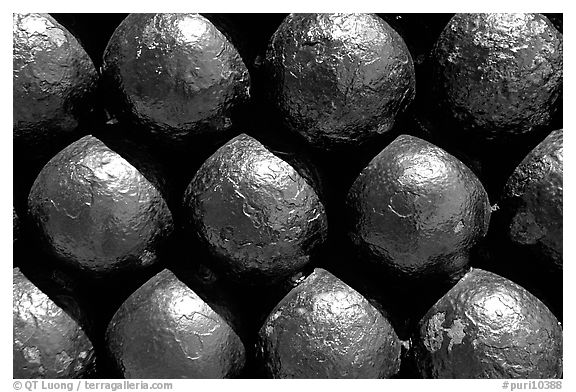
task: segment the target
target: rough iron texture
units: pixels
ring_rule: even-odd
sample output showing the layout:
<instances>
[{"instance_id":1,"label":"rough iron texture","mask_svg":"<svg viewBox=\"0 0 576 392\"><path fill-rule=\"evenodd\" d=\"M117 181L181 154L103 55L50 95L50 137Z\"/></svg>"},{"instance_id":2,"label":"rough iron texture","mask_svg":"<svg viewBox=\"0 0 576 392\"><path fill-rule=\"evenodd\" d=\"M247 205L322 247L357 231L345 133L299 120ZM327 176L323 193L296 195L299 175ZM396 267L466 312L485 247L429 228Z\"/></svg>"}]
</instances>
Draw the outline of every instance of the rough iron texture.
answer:
<instances>
[{"instance_id":1,"label":"rough iron texture","mask_svg":"<svg viewBox=\"0 0 576 392\"><path fill-rule=\"evenodd\" d=\"M421 375L427 378L562 378L562 329L555 317L542 302L518 285L495 274L478 269L473 269L468 273L442 298L436 303L420 321L415 339L415 350L417 366Z\"/></svg>"},{"instance_id":2,"label":"rough iron texture","mask_svg":"<svg viewBox=\"0 0 576 392\"><path fill-rule=\"evenodd\" d=\"M18 379L29 378L78 378L90 375L93 370L95 360L94 351L92 344L79 323L54 302L23 275L18 268L13 268L13 377Z\"/></svg>"},{"instance_id":3,"label":"rough iron texture","mask_svg":"<svg viewBox=\"0 0 576 392\"><path fill-rule=\"evenodd\" d=\"M220 133L232 127L231 113L234 107L248 98L249 80L248 70L233 45L205 18L197 14L131 14L117 27L106 48L103 60L103 74L105 81L114 97L114 110L120 117L140 126L142 130L146 130L161 136L163 140L173 141L178 144L198 134L207 132Z\"/></svg>"},{"instance_id":4,"label":"rough iron texture","mask_svg":"<svg viewBox=\"0 0 576 392\"><path fill-rule=\"evenodd\" d=\"M285 19L272 38L266 57L273 89L273 100L290 128L298 132L310 143L316 147L326 149L355 146L391 129L397 115L405 109L415 96L415 76L412 58L402 38L383 20L376 15L366 14L292 14Z\"/></svg>"},{"instance_id":5,"label":"rough iron texture","mask_svg":"<svg viewBox=\"0 0 576 392\"><path fill-rule=\"evenodd\" d=\"M432 56L435 88L435 96L450 116L454 118L463 129L480 135L487 140L507 140L512 136L533 131L548 124L556 109L555 104L562 91L563 69L563 37L547 18L539 14L457 14L450 21L438 39Z\"/></svg>"},{"instance_id":6,"label":"rough iron texture","mask_svg":"<svg viewBox=\"0 0 576 392\"><path fill-rule=\"evenodd\" d=\"M297 271L307 264L314 249L325 241L327 234L327 219L324 207L310 184L290 165L273 154L252 137L243 134L228 142L209 158L197 172L187 188L184 198L184 204L189 223L197 235L217 258L224 270L232 277L244 284L270 283Z\"/></svg>"},{"instance_id":7,"label":"rough iron texture","mask_svg":"<svg viewBox=\"0 0 576 392\"><path fill-rule=\"evenodd\" d=\"M399 372L401 344L392 326L386 318L361 295L330 273L322 269L316 269L301 284L293 289L272 311L259 332L259 347L268 375L274 378L388 378Z\"/></svg>"},{"instance_id":8,"label":"rough iron texture","mask_svg":"<svg viewBox=\"0 0 576 392\"><path fill-rule=\"evenodd\" d=\"M163 270L143 285L127 299L113 317L106 332L107 347L116 365L125 378L230 378L238 375L244 366L245 352L243 344L232 328L195 293L168 270Z\"/></svg>"},{"instance_id":9,"label":"rough iron texture","mask_svg":"<svg viewBox=\"0 0 576 392\"><path fill-rule=\"evenodd\" d=\"M93 63L78 41L62 26L50 16L45 14L15 14L13 16L13 131L14 147L25 152L26 159L36 159L38 155L45 154L47 146L62 148L69 142L70 134L77 130L79 123L84 116L92 110L92 97L95 91L98 76ZM23 157L15 156L17 160Z\"/></svg>"},{"instance_id":10,"label":"rough iron texture","mask_svg":"<svg viewBox=\"0 0 576 392\"><path fill-rule=\"evenodd\" d=\"M156 253L160 245L171 233L173 228L172 215L159 191L134 167L96 138L88 135L68 146L47 163L35 181L28 197L28 211L45 245L58 258L78 268L96 273L109 273L122 269L148 266L156 261Z\"/></svg>"},{"instance_id":11,"label":"rough iron texture","mask_svg":"<svg viewBox=\"0 0 576 392\"><path fill-rule=\"evenodd\" d=\"M490 206L487 195L479 180L465 165L439 147L413 136L401 135L379 153L359 175L349 191L347 202L350 219L350 237L358 248L376 262L384 264L403 277L419 277L432 274L453 275L465 268L467 263L467 250L487 233L490 217Z\"/></svg>"},{"instance_id":12,"label":"rough iron texture","mask_svg":"<svg viewBox=\"0 0 576 392\"><path fill-rule=\"evenodd\" d=\"M555 130L531 151L515 170L509 179L504 189L503 196L499 204L502 214L509 216L505 229L510 241L517 245L528 248L536 256L548 262L551 267L561 271L563 264L563 130Z\"/></svg>"}]
</instances>

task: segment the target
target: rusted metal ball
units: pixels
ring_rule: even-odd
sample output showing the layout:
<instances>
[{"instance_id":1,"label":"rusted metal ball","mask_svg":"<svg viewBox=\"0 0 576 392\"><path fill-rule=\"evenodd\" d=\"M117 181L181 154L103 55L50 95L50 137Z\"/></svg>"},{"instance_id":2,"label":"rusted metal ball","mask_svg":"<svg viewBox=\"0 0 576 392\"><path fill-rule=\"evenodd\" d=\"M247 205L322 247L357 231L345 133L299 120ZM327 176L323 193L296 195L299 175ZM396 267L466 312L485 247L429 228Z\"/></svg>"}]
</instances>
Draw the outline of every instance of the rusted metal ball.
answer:
<instances>
[{"instance_id":1,"label":"rusted metal ball","mask_svg":"<svg viewBox=\"0 0 576 392\"><path fill-rule=\"evenodd\" d=\"M45 248L59 259L72 266L96 274L111 273L117 271L148 266L156 262L159 248L173 231L172 215L159 190L131 164L95 137L89 135L69 145L48 162L37 177L28 196L28 209L29 215Z\"/></svg>"},{"instance_id":2,"label":"rusted metal ball","mask_svg":"<svg viewBox=\"0 0 576 392\"><path fill-rule=\"evenodd\" d=\"M478 14L456 14L449 22L439 37L432 54L434 97L449 117L455 119L462 132L479 137L484 140L505 142L515 136L531 132L547 125L557 109L556 103L562 92L563 70L563 36L546 17L540 14L504 14L482 13Z\"/></svg>"},{"instance_id":3,"label":"rusted metal ball","mask_svg":"<svg viewBox=\"0 0 576 392\"><path fill-rule=\"evenodd\" d=\"M562 378L562 329L555 317L542 302L520 286L496 274L479 269L474 269L469 272L429 310L419 323L415 338L415 357L419 374L425 378Z\"/></svg>"},{"instance_id":4,"label":"rusted metal ball","mask_svg":"<svg viewBox=\"0 0 576 392\"><path fill-rule=\"evenodd\" d=\"M255 284L272 283L297 271L309 263L313 251L324 242L327 236L327 219L324 207L312 185L286 162L276 156L251 136L243 134L228 142L211 156L196 173L185 192L184 203L185 214L190 228L215 257L215 261L225 273L242 284Z\"/></svg>"},{"instance_id":5,"label":"rusted metal ball","mask_svg":"<svg viewBox=\"0 0 576 392\"><path fill-rule=\"evenodd\" d=\"M110 106L120 119L137 126L144 132L151 132L164 141L177 145L192 139L200 134L210 133L217 135L232 127L232 110L249 98L249 73L237 50L213 24L201 15L181 13L177 14L164 13L160 14L130 14L116 29L105 50L103 61L103 78L111 97Z\"/></svg>"},{"instance_id":6,"label":"rusted metal ball","mask_svg":"<svg viewBox=\"0 0 576 392\"><path fill-rule=\"evenodd\" d=\"M245 358L245 349L240 339L229 325L193 291L183 283L169 270L163 270L134 292L120 307L111 320L106 332L106 345L117 368L125 378L231 378L239 375L244 366Z\"/></svg>"},{"instance_id":7,"label":"rusted metal ball","mask_svg":"<svg viewBox=\"0 0 576 392\"><path fill-rule=\"evenodd\" d=\"M14 155L18 163L45 157L47 161L55 148L54 153L74 139L79 125L94 109L94 100L98 77L94 64L76 38L53 18L46 14L15 14L13 16L13 132L14 148L19 154Z\"/></svg>"},{"instance_id":8,"label":"rusted metal ball","mask_svg":"<svg viewBox=\"0 0 576 392\"><path fill-rule=\"evenodd\" d=\"M499 213L504 216L502 224L508 241L514 245L529 250L530 254L546 264L550 270L562 271L563 267L563 130L555 130L550 134L524 158L507 181L502 197L498 204L500 208Z\"/></svg>"},{"instance_id":9,"label":"rusted metal ball","mask_svg":"<svg viewBox=\"0 0 576 392\"><path fill-rule=\"evenodd\" d=\"M397 117L415 97L415 75L413 61L406 45L400 35L378 16L370 14L291 14L283 22L273 36L266 55L266 62L270 80L272 99L287 126L301 135L315 147L328 150L341 147L351 148L391 129Z\"/></svg>"},{"instance_id":10,"label":"rusted metal ball","mask_svg":"<svg viewBox=\"0 0 576 392\"><path fill-rule=\"evenodd\" d=\"M460 273L467 266L469 249L487 233L490 217L490 206L486 192L477 177L460 161L437 146L413 136L401 135L379 153L358 176L348 193L349 233L358 250L373 261L387 267L401 277L420 278L428 276L449 276Z\"/></svg>"},{"instance_id":11,"label":"rusted metal ball","mask_svg":"<svg viewBox=\"0 0 576 392\"><path fill-rule=\"evenodd\" d=\"M388 378L399 372L401 344L392 326L386 318L363 297L357 292L326 270L318 268L301 283L289 292L272 311L260 329L258 346L267 375L273 378Z\"/></svg>"},{"instance_id":12,"label":"rusted metal ball","mask_svg":"<svg viewBox=\"0 0 576 392\"><path fill-rule=\"evenodd\" d=\"M92 343L78 320L68 315L80 312L76 304L69 299L65 302L70 305L65 309L55 303L16 268L13 268L13 377L18 379L39 378L79 378L91 375L94 370L95 362L94 349Z\"/></svg>"}]
</instances>

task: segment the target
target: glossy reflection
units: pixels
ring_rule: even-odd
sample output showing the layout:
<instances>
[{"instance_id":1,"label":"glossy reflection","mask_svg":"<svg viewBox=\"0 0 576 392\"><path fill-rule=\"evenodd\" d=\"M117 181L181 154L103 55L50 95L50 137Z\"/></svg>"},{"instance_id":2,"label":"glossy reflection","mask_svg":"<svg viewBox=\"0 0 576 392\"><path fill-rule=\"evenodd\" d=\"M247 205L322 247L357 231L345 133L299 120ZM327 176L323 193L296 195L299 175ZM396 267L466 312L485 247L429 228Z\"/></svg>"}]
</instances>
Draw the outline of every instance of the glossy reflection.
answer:
<instances>
[{"instance_id":1,"label":"glossy reflection","mask_svg":"<svg viewBox=\"0 0 576 392\"><path fill-rule=\"evenodd\" d=\"M235 279L245 284L269 283L296 271L308 263L312 252L325 240L327 233L327 220L324 208L313 188L293 167L273 154L257 141L243 133L222 147L203 164L188 186L184 199L184 203L190 226L213 254L217 256L221 266Z\"/></svg>"},{"instance_id":2,"label":"glossy reflection","mask_svg":"<svg viewBox=\"0 0 576 392\"><path fill-rule=\"evenodd\" d=\"M350 236L359 249L375 261L386 265L403 276L419 277L429 273L449 275L463 268L467 261L465 256L470 247L486 234L489 222L490 208L488 197L480 181L464 164L443 150L421 139L402 134L377 155L360 174L353 184L348 195L348 208L350 216Z\"/></svg>"},{"instance_id":3,"label":"glossy reflection","mask_svg":"<svg viewBox=\"0 0 576 392\"><path fill-rule=\"evenodd\" d=\"M106 342L115 364L125 378L228 378L237 376L244 366L245 352L242 342L230 326L195 293L183 283L170 271L164 270L143 285L127 299L113 317L106 332Z\"/></svg>"},{"instance_id":4,"label":"glossy reflection","mask_svg":"<svg viewBox=\"0 0 576 392\"><path fill-rule=\"evenodd\" d=\"M556 318L543 303L523 288L508 280L493 273L473 268L446 294L434 305L420 321L415 339L415 351L418 370L424 378L557 378L562 377L562 330Z\"/></svg>"},{"instance_id":5,"label":"glossy reflection","mask_svg":"<svg viewBox=\"0 0 576 392\"><path fill-rule=\"evenodd\" d=\"M396 117L413 100L415 93L415 77L412 59L403 39L383 20L377 16L369 14L291 14L285 19L272 38L266 57L270 72L273 99L288 126L299 133L315 147L326 149L345 146L352 147L392 128Z\"/></svg>"},{"instance_id":6,"label":"glossy reflection","mask_svg":"<svg viewBox=\"0 0 576 392\"><path fill-rule=\"evenodd\" d=\"M73 35L48 14L20 14L14 13L13 18L13 132L15 147L22 150L24 156L28 159L46 155L54 149L63 147L70 138L70 133L76 130L80 122L92 108L92 98L98 78L95 67L88 55Z\"/></svg>"},{"instance_id":7,"label":"glossy reflection","mask_svg":"<svg viewBox=\"0 0 576 392\"><path fill-rule=\"evenodd\" d=\"M13 268L13 377L18 379L31 378L78 378L89 375L94 369L94 349L91 342L77 320L72 318L24 276L18 268Z\"/></svg>"},{"instance_id":8,"label":"glossy reflection","mask_svg":"<svg viewBox=\"0 0 576 392\"><path fill-rule=\"evenodd\" d=\"M272 311L260 329L258 346L268 375L273 378L382 378L391 377L399 371L400 363L400 342L390 323L361 295L330 273L322 269L315 269L313 273L291 291Z\"/></svg>"},{"instance_id":9,"label":"glossy reflection","mask_svg":"<svg viewBox=\"0 0 576 392\"><path fill-rule=\"evenodd\" d=\"M200 14L131 14L119 25L108 43L103 60L103 79L116 99L111 106L121 118L141 126L143 130L159 134L164 141L181 142L200 133L225 131L230 128L233 108L248 99L249 77L247 69L235 48L215 26Z\"/></svg>"},{"instance_id":10,"label":"glossy reflection","mask_svg":"<svg viewBox=\"0 0 576 392\"><path fill-rule=\"evenodd\" d=\"M452 18L439 37L432 56L435 90L435 96L449 115L455 119L464 130L479 132L483 138L493 140L505 140L510 135L526 133L548 124L556 109L555 104L562 91L563 69L563 36L546 17L540 14L485 14L457 14Z\"/></svg>"},{"instance_id":11,"label":"glossy reflection","mask_svg":"<svg viewBox=\"0 0 576 392\"><path fill-rule=\"evenodd\" d=\"M157 247L171 234L173 227L172 216L160 192L138 170L96 138L88 135L64 149L45 166L35 181L28 198L28 209L45 245L60 259L78 268L99 273L113 272L120 269L146 266L156 261Z\"/></svg>"},{"instance_id":12,"label":"glossy reflection","mask_svg":"<svg viewBox=\"0 0 576 392\"><path fill-rule=\"evenodd\" d=\"M510 218L504 222L507 226L504 231L512 243L525 249L542 260L551 270L562 271L563 265L563 130L554 130L541 143L530 152L515 170L507 182L500 205L502 213Z\"/></svg>"}]
</instances>

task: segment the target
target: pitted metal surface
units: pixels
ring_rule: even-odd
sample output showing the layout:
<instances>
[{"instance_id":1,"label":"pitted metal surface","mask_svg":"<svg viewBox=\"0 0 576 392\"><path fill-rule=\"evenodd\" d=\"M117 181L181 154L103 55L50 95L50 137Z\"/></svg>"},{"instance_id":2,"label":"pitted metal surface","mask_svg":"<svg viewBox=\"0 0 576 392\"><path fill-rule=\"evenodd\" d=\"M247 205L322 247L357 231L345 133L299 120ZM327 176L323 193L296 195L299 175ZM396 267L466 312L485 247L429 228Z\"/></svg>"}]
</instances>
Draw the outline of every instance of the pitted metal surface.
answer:
<instances>
[{"instance_id":1,"label":"pitted metal surface","mask_svg":"<svg viewBox=\"0 0 576 392\"><path fill-rule=\"evenodd\" d=\"M376 15L366 14L292 14L285 19L272 38L266 57L272 85L273 99L288 126L299 133L314 146L324 149L346 146L353 147L391 129L397 116L405 109L415 96L415 77L413 60L402 38L383 20Z\"/></svg>"},{"instance_id":2,"label":"pitted metal surface","mask_svg":"<svg viewBox=\"0 0 576 392\"><path fill-rule=\"evenodd\" d=\"M482 14L457 14L450 21L439 37L432 56L435 88L435 96L450 116L454 118L463 129L480 134L487 140L509 140L510 136L532 131L549 123L556 109L555 104L562 92L563 70L563 36L546 17L540 14L507 14L486 13Z\"/></svg>"},{"instance_id":3,"label":"pitted metal surface","mask_svg":"<svg viewBox=\"0 0 576 392\"><path fill-rule=\"evenodd\" d=\"M18 268L13 268L13 377L18 379L39 378L79 378L90 375L93 370L95 359L93 345L79 323L41 291L21 273Z\"/></svg>"},{"instance_id":4,"label":"pitted metal surface","mask_svg":"<svg viewBox=\"0 0 576 392\"><path fill-rule=\"evenodd\" d=\"M418 277L431 273L435 274L450 275L466 267L468 249L487 233L490 217L490 206L487 194L477 177L461 162L437 146L413 136L401 135L379 153L359 175L349 191L347 204L350 215L350 236L359 249L377 262L385 264L403 276Z\"/></svg>"},{"instance_id":5,"label":"pitted metal surface","mask_svg":"<svg viewBox=\"0 0 576 392\"><path fill-rule=\"evenodd\" d=\"M425 378L562 378L562 329L556 318L542 302L520 286L496 274L479 269L472 269L446 294L434 305L420 321L415 336L415 358L420 375Z\"/></svg>"},{"instance_id":6,"label":"pitted metal surface","mask_svg":"<svg viewBox=\"0 0 576 392\"><path fill-rule=\"evenodd\" d=\"M506 222L507 226L506 232L510 240L515 244L526 248L546 262L554 269L562 271L563 267L563 130L555 130L530 152L515 170L507 182L500 203L501 213L510 216L510 220Z\"/></svg>"},{"instance_id":7,"label":"pitted metal surface","mask_svg":"<svg viewBox=\"0 0 576 392\"><path fill-rule=\"evenodd\" d=\"M163 270L147 282L130 296L121 306L112 318L106 333L107 347L117 367L125 378L229 378L237 376L243 368L245 360L245 349L240 339L229 325L196 294L168 270Z\"/></svg>"},{"instance_id":8,"label":"pitted metal surface","mask_svg":"<svg viewBox=\"0 0 576 392\"><path fill-rule=\"evenodd\" d=\"M249 78L248 71L236 49L212 23L199 14L166 14L131 14L117 27L104 52L103 74L105 81L111 92L120 98L114 103L116 113L122 118L140 126L144 130L161 135L162 139L180 143L200 133L209 132L219 133L228 130L232 125L232 109L249 98Z\"/></svg>"},{"instance_id":9,"label":"pitted metal surface","mask_svg":"<svg viewBox=\"0 0 576 392\"><path fill-rule=\"evenodd\" d=\"M316 269L302 283L293 289L272 311L261 328L259 334L259 349L269 376L275 378L388 378L399 372L401 344L392 326L386 318L363 297L357 292L327 271L322 269Z\"/></svg>"},{"instance_id":10,"label":"pitted metal surface","mask_svg":"<svg viewBox=\"0 0 576 392\"><path fill-rule=\"evenodd\" d=\"M60 143L67 143L71 133L77 130L81 118L93 109L93 98L96 88L98 76L93 62L73 35L48 14L20 14L14 13L13 18L13 135L15 146L27 152L27 157L45 153L46 145L65 147Z\"/></svg>"},{"instance_id":11,"label":"pitted metal surface","mask_svg":"<svg viewBox=\"0 0 576 392\"><path fill-rule=\"evenodd\" d=\"M184 204L189 224L232 277L246 284L270 282L289 275L307 264L314 249L325 241L327 234L327 219L324 207L313 188L293 167L273 154L252 137L243 134L228 142L207 160L194 176L185 193Z\"/></svg>"},{"instance_id":12,"label":"pitted metal surface","mask_svg":"<svg viewBox=\"0 0 576 392\"><path fill-rule=\"evenodd\" d=\"M68 146L46 164L34 182L28 198L28 211L46 247L58 258L77 268L98 273L106 273L128 268L136 268L150 265L156 261L158 247L173 231L172 215L159 191L133 166L95 137L88 135Z\"/></svg>"}]
</instances>

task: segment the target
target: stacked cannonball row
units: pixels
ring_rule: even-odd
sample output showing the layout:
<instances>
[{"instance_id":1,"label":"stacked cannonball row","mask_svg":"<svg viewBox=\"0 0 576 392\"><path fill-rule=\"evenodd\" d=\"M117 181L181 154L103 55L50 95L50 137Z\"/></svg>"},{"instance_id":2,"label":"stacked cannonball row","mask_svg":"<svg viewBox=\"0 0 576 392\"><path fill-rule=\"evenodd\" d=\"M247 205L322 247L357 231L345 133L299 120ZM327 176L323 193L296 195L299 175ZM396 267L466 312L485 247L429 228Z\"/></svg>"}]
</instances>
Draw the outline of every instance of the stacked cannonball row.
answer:
<instances>
[{"instance_id":1,"label":"stacked cannonball row","mask_svg":"<svg viewBox=\"0 0 576 392\"><path fill-rule=\"evenodd\" d=\"M195 14L65 15L13 14L14 179L13 360L14 378L562 378L562 53L562 16L535 14L377 15L367 14ZM89 22L112 27L96 42Z\"/></svg>"}]
</instances>

